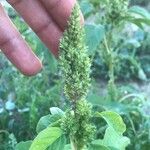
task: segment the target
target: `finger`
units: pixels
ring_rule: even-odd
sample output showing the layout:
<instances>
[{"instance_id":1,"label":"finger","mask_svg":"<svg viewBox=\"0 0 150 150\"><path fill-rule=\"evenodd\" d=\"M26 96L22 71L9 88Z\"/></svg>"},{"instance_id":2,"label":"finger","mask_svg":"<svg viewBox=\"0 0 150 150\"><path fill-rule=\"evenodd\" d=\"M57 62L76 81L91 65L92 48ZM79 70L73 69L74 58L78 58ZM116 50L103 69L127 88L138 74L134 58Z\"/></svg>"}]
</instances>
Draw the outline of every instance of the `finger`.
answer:
<instances>
[{"instance_id":1,"label":"finger","mask_svg":"<svg viewBox=\"0 0 150 150\"><path fill-rule=\"evenodd\" d=\"M45 44L53 53L53 54L57 55L58 53L59 39L61 38L62 34L61 30L60 29L57 25L48 14L44 7L39 1L40 0L7 0L21 15L24 19L30 26L35 32L39 37Z\"/></svg>"},{"instance_id":2,"label":"finger","mask_svg":"<svg viewBox=\"0 0 150 150\"><path fill-rule=\"evenodd\" d=\"M0 6L0 48L2 51L6 56L21 72L26 75L33 75L40 71L42 66L38 58L34 55L32 51L27 44L23 39L10 20L4 11L1 5Z\"/></svg>"},{"instance_id":3,"label":"finger","mask_svg":"<svg viewBox=\"0 0 150 150\"><path fill-rule=\"evenodd\" d=\"M43 4L49 13L55 21L59 25L62 30L64 30L67 26L67 22L70 16L72 9L76 2L76 0L40 0ZM82 14L81 15L81 23L83 23L83 19L84 21Z\"/></svg>"}]
</instances>

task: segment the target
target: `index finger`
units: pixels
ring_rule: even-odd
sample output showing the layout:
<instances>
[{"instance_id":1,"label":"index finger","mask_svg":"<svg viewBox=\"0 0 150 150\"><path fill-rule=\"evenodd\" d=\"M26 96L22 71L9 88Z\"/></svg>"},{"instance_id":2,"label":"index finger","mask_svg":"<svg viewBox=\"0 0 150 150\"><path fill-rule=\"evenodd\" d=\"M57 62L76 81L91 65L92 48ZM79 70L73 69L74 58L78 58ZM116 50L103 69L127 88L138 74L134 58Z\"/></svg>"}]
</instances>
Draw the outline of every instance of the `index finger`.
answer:
<instances>
[{"instance_id":1,"label":"index finger","mask_svg":"<svg viewBox=\"0 0 150 150\"><path fill-rule=\"evenodd\" d=\"M8 17L6 13L5 13L1 4L0 5L0 48L2 51L6 56L21 72L26 75L33 75L40 71L41 67L42 67L40 62L39 60L34 54L31 49L28 45L23 39Z\"/></svg>"},{"instance_id":2,"label":"index finger","mask_svg":"<svg viewBox=\"0 0 150 150\"><path fill-rule=\"evenodd\" d=\"M66 30L65 29L67 26L70 15L72 11L72 9L77 1L75 0L40 0L47 10L51 16L58 25L62 30ZM82 13L81 14L81 23L82 25L84 21Z\"/></svg>"}]
</instances>

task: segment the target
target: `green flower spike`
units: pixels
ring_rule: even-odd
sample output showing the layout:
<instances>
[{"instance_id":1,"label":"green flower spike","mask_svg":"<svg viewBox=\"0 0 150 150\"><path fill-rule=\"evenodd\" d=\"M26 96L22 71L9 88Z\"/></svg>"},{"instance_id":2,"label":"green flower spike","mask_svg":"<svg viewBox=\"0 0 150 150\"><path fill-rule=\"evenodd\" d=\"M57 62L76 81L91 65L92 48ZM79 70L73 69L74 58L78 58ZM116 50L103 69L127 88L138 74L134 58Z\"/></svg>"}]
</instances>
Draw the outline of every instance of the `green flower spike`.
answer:
<instances>
[{"instance_id":1,"label":"green flower spike","mask_svg":"<svg viewBox=\"0 0 150 150\"><path fill-rule=\"evenodd\" d=\"M65 95L72 103L72 108L67 111L64 118L62 120L61 127L67 135L69 135L72 147L72 150L83 150L86 146L92 139L94 134L95 128L90 122L91 114L91 106L85 99L85 98L87 94L90 82L90 69L91 63L89 58L87 54L87 48L85 44L84 37L85 35L83 26L81 26L80 21L80 10L78 5L76 4L74 8L73 9L70 19L68 23L68 29L65 31L60 43L60 67L62 71L63 77L65 81L64 86L64 91Z\"/></svg>"},{"instance_id":2,"label":"green flower spike","mask_svg":"<svg viewBox=\"0 0 150 150\"><path fill-rule=\"evenodd\" d=\"M68 24L68 29L65 31L60 43L60 66L65 79L64 92L67 98L72 101L75 101L85 97L87 93L89 87L90 79L89 75L90 73L90 60L87 54L87 48L84 41L84 34L85 36L84 30L80 23L80 10L78 5L76 5L73 9L72 14L70 18L70 20Z\"/></svg>"}]
</instances>

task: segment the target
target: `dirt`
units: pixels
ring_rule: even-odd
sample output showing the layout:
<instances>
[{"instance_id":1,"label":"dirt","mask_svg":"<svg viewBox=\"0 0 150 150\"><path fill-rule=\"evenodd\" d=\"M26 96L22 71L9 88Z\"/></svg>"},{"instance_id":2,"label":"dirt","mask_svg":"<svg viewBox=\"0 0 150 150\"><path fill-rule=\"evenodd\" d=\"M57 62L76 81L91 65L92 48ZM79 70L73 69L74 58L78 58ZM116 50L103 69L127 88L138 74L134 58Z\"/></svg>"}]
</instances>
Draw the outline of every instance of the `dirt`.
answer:
<instances>
[{"instance_id":1,"label":"dirt","mask_svg":"<svg viewBox=\"0 0 150 150\"><path fill-rule=\"evenodd\" d=\"M138 90L136 91L139 91L139 94L143 94L147 100L150 100L150 82L142 83L138 83L134 82L132 83L131 83L134 88Z\"/></svg>"},{"instance_id":2,"label":"dirt","mask_svg":"<svg viewBox=\"0 0 150 150\"><path fill-rule=\"evenodd\" d=\"M120 88L124 88L124 89L128 88L132 89L133 93L141 94L148 100L150 100L150 81L146 82L140 82L132 81L126 82L120 81L116 83L117 87ZM102 96L106 95L107 91L107 81L99 80L100 81L96 81L96 83L95 83L97 87L99 90L98 90ZM126 92L126 91L127 90L123 91Z\"/></svg>"}]
</instances>

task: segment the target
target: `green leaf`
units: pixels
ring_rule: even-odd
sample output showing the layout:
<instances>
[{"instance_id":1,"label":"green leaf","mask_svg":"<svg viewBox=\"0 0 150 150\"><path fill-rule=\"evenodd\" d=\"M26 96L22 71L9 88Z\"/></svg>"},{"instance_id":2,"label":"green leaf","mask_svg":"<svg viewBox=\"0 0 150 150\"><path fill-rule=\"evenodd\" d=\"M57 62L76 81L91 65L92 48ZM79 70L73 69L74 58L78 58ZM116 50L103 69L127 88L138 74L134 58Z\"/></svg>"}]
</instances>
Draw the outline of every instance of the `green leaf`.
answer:
<instances>
[{"instance_id":1,"label":"green leaf","mask_svg":"<svg viewBox=\"0 0 150 150\"><path fill-rule=\"evenodd\" d=\"M59 115L63 116L64 114L64 113L60 108L56 107L51 107L50 110L51 114L54 115L58 114Z\"/></svg>"},{"instance_id":2,"label":"green leaf","mask_svg":"<svg viewBox=\"0 0 150 150\"><path fill-rule=\"evenodd\" d=\"M141 68L139 68L138 73L138 78L144 81L147 81L147 77L143 69Z\"/></svg>"},{"instance_id":3,"label":"green leaf","mask_svg":"<svg viewBox=\"0 0 150 150\"><path fill-rule=\"evenodd\" d=\"M126 128L126 127L120 115L115 112L108 111L104 111L104 112L99 113L101 117L103 117L107 123L109 127L112 127L117 133L121 134L125 132Z\"/></svg>"},{"instance_id":4,"label":"green leaf","mask_svg":"<svg viewBox=\"0 0 150 150\"><path fill-rule=\"evenodd\" d=\"M134 48L132 47L136 48L139 48L141 45L139 41L135 39L129 39L128 41L127 39L125 43L126 47L127 47L131 48L129 47Z\"/></svg>"},{"instance_id":5,"label":"green leaf","mask_svg":"<svg viewBox=\"0 0 150 150\"><path fill-rule=\"evenodd\" d=\"M51 122L51 115L49 115L41 117L37 125L36 130L37 133L41 132L43 130L48 127L48 126Z\"/></svg>"},{"instance_id":6,"label":"green leaf","mask_svg":"<svg viewBox=\"0 0 150 150\"><path fill-rule=\"evenodd\" d=\"M69 144L65 145L65 146L64 150L72 150L71 145L72 144ZM87 148L82 148L82 150L88 150ZM90 148L89 150L92 150Z\"/></svg>"},{"instance_id":7,"label":"green leaf","mask_svg":"<svg viewBox=\"0 0 150 150\"><path fill-rule=\"evenodd\" d=\"M110 148L103 145L100 145L100 142L98 140L94 140L96 141L93 141L89 149L90 150L112 150Z\"/></svg>"},{"instance_id":8,"label":"green leaf","mask_svg":"<svg viewBox=\"0 0 150 150\"><path fill-rule=\"evenodd\" d=\"M96 7L100 5L101 0L89 0L90 4L91 3ZM106 2L103 0L103 4L104 3Z\"/></svg>"},{"instance_id":9,"label":"green leaf","mask_svg":"<svg viewBox=\"0 0 150 150\"><path fill-rule=\"evenodd\" d=\"M149 26L150 24L150 19L136 18L129 18L128 21L138 26L139 28L144 29L143 26L145 24Z\"/></svg>"},{"instance_id":10,"label":"green leaf","mask_svg":"<svg viewBox=\"0 0 150 150\"><path fill-rule=\"evenodd\" d=\"M128 9L130 10L127 10L131 13L137 14L143 17L144 18L150 19L150 13L145 9L141 7L137 6L134 6Z\"/></svg>"},{"instance_id":11,"label":"green leaf","mask_svg":"<svg viewBox=\"0 0 150 150\"><path fill-rule=\"evenodd\" d=\"M103 39L105 34L104 27L101 25L97 25L87 24L85 25L86 39L86 45L88 46L89 52L90 55L94 55L94 54L96 51L98 46Z\"/></svg>"},{"instance_id":12,"label":"green leaf","mask_svg":"<svg viewBox=\"0 0 150 150\"><path fill-rule=\"evenodd\" d=\"M125 149L130 143L130 142L129 138L126 137L118 134L113 128L109 127L106 129L106 130L103 142L104 142L105 145L112 147L115 149L121 150L125 150Z\"/></svg>"},{"instance_id":13,"label":"green leaf","mask_svg":"<svg viewBox=\"0 0 150 150\"><path fill-rule=\"evenodd\" d=\"M104 102L104 97L100 97L100 95L96 93L91 92L87 97L87 100L94 105L100 105L103 100Z\"/></svg>"},{"instance_id":14,"label":"green leaf","mask_svg":"<svg viewBox=\"0 0 150 150\"><path fill-rule=\"evenodd\" d=\"M112 150L125 150L126 146L129 145L130 141L129 138L126 137L122 135L125 132L126 128L126 127L120 115L114 112L109 111L105 111L97 114L99 115L97 116L100 116L104 118L108 125L108 127L105 132L104 139L99 139L92 142L93 145L109 147Z\"/></svg>"},{"instance_id":15,"label":"green leaf","mask_svg":"<svg viewBox=\"0 0 150 150\"><path fill-rule=\"evenodd\" d=\"M48 149L49 150L61 150L59 149L64 150L65 145L66 143L66 139L64 135L63 135L55 141Z\"/></svg>"},{"instance_id":16,"label":"green leaf","mask_svg":"<svg viewBox=\"0 0 150 150\"><path fill-rule=\"evenodd\" d=\"M108 147L112 150L112 149L115 150L113 149L118 150L125 150L125 149L130 143L130 142L129 138L126 137L118 134L113 128L109 127L106 129L105 135L103 140L96 140L92 142L92 144L97 145L102 145Z\"/></svg>"},{"instance_id":17,"label":"green leaf","mask_svg":"<svg viewBox=\"0 0 150 150\"><path fill-rule=\"evenodd\" d=\"M61 116L57 114L58 115L49 115L51 114L41 117L38 123L36 128L36 132L38 133L45 129L46 128L60 119L61 119Z\"/></svg>"},{"instance_id":18,"label":"green leaf","mask_svg":"<svg viewBox=\"0 0 150 150\"><path fill-rule=\"evenodd\" d=\"M60 128L54 127L49 127L40 132L34 140L29 150L45 150L54 143L57 139L61 137L62 133L62 130Z\"/></svg>"},{"instance_id":19,"label":"green leaf","mask_svg":"<svg viewBox=\"0 0 150 150\"><path fill-rule=\"evenodd\" d=\"M68 144L66 146L65 144L65 149L63 150L71 150L71 146L72 145Z\"/></svg>"},{"instance_id":20,"label":"green leaf","mask_svg":"<svg viewBox=\"0 0 150 150\"><path fill-rule=\"evenodd\" d=\"M21 142L16 145L15 150L29 150L30 147L32 143L32 141L28 141L24 142Z\"/></svg>"},{"instance_id":21,"label":"green leaf","mask_svg":"<svg viewBox=\"0 0 150 150\"><path fill-rule=\"evenodd\" d=\"M143 29L143 24L145 24L149 26L150 24L150 13L145 9L138 6L134 6L130 8L128 12L129 12L129 16L127 18L128 21L135 24L140 28Z\"/></svg>"},{"instance_id":22,"label":"green leaf","mask_svg":"<svg viewBox=\"0 0 150 150\"><path fill-rule=\"evenodd\" d=\"M93 5L87 1L83 0L82 0L80 4L80 7L82 12L84 16L88 16L91 12L92 14L92 12L94 9Z\"/></svg>"}]
</instances>

